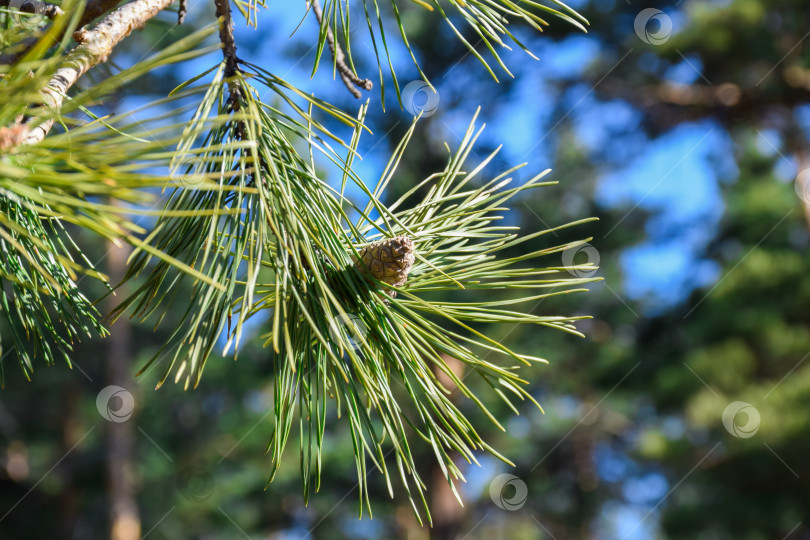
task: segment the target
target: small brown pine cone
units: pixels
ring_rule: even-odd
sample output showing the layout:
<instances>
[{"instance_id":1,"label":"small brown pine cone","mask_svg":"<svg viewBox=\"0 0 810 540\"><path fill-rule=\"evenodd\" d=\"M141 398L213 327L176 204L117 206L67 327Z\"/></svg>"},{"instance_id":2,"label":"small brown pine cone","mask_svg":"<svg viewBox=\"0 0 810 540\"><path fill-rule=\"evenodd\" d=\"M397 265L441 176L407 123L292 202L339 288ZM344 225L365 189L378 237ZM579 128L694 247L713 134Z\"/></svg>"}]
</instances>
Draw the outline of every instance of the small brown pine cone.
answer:
<instances>
[{"instance_id":1,"label":"small brown pine cone","mask_svg":"<svg viewBox=\"0 0 810 540\"><path fill-rule=\"evenodd\" d=\"M362 272L372 276L392 286L399 286L404 285L415 260L413 242L406 236L399 236L394 238L379 240L359 250L360 259L353 257L355 266ZM389 289L385 291L392 299L396 295L395 291Z\"/></svg>"}]
</instances>

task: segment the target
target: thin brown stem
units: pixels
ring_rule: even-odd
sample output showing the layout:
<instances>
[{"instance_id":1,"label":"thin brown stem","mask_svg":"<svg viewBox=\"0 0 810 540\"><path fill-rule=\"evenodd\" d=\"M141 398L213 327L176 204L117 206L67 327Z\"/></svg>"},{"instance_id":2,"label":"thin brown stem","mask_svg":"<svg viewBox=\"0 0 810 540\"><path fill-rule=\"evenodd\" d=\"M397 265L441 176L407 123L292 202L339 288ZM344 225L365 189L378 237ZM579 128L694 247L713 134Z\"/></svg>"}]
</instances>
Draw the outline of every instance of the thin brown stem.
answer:
<instances>
[{"instance_id":1,"label":"thin brown stem","mask_svg":"<svg viewBox=\"0 0 810 540\"><path fill-rule=\"evenodd\" d=\"M335 39L331 26L327 23L326 28L326 35L327 43L332 53L335 68L346 86L355 98L361 98L361 93L356 87L369 91L373 88L373 82L368 79L360 79L347 64L345 55L340 45ZM323 13L318 0L309 0L309 4L315 15L320 27L323 23Z\"/></svg>"},{"instance_id":2,"label":"thin brown stem","mask_svg":"<svg viewBox=\"0 0 810 540\"><path fill-rule=\"evenodd\" d=\"M215 13L218 19L221 19L219 27L219 36L222 44L223 56L226 62L226 69L225 73L226 77L233 77L238 71L238 59L236 55L236 47L234 35L234 29L229 0L214 0L216 10Z\"/></svg>"},{"instance_id":3,"label":"thin brown stem","mask_svg":"<svg viewBox=\"0 0 810 540\"><path fill-rule=\"evenodd\" d=\"M42 93L44 104L52 111L48 118L36 125L32 125L38 120L34 117L28 120L27 124L32 128L23 142L28 145L42 141L54 123L53 112L60 108L70 87L92 67L107 60L114 47L135 29L140 28L149 20L171 4L172 0L136 0L105 16L93 30L82 29L76 32L75 38L80 43L70 51Z\"/></svg>"},{"instance_id":4,"label":"thin brown stem","mask_svg":"<svg viewBox=\"0 0 810 540\"><path fill-rule=\"evenodd\" d=\"M236 47L234 35L234 30L229 0L214 0L216 10L215 14L219 20L219 35L222 46L222 50L225 61L225 69L224 74L228 82L229 96L228 102L230 111L237 112L241 109L241 101L243 97L242 87L236 77L240 70L238 66L239 60L236 54ZM236 126L236 134L239 139L244 138L244 127L243 122L239 121Z\"/></svg>"}]
</instances>

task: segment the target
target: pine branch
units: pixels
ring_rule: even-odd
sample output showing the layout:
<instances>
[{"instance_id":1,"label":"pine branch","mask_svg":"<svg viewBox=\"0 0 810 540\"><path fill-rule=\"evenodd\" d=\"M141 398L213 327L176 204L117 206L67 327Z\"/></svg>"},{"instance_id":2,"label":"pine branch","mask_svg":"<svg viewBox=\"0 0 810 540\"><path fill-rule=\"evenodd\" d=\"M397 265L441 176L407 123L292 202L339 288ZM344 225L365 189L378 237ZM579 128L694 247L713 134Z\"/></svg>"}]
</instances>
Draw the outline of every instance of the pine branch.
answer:
<instances>
[{"instance_id":1,"label":"pine branch","mask_svg":"<svg viewBox=\"0 0 810 540\"><path fill-rule=\"evenodd\" d=\"M385 478L390 490L397 471L418 518L420 501L430 522L423 480L411 449L421 442L431 449L452 489L456 480L463 480L456 457L475 463L480 449L507 461L481 438L466 413L449 399L447 389L436 379L435 370L448 374L456 388L500 427L477 392L448 368L446 356L459 360L516 413L519 400L535 403L516 367L546 360L515 352L483 333L483 323L533 324L580 335L574 324L581 316L539 316L524 308L510 308L546 297L584 291L583 285L598 278L571 278L564 266L535 266L531 263L577 246L583 242L555 245L552 232L589 221L585 220L522 235L501 220L508 201L529 190L552 184L542 180L547 171L513 187L507 187L517 166L476 186L487 161L468 170L464 165L481 130L474 125L475 117L457 151L449 155L445 170L429 177L389 207L380 202L414 131L413 125L391 158L363 210L335 193L318 233L326 249L310 260L309 271L296 279L286 274L293 256L274 266L274 277L258 284L251 314L268 311L268 333L262 336L274 350L276 425L268 447L273 467L268 482L272 481L294 426L299 426L305 501L319 481L323 435L330 397L338 411L345 409L355 448L361 505L370 506L366 477L372 464ZM437 300L433 292L447 289L465 297L463 302ZM360 215L353 225L344 214L350 209ZM545 235L545 247L530 249L527 243L540 241ZM523 254L509 258L505 253L517 247ZM396 467L387 465L391 453Z\"/></svg>"},{"instance_id":2,"label":"pine branch","mask_svg":"<svg viewBox=\"0 0 810 540\"><path fill-rule=\"evenodd\" d=\"M64 256L55 263L51 253L70 253L64 246L44 245L52 227L70 222L108 237L123 238L136 244L125 281L147 272L146 280L110 315L113 319L131 309L134 317L145 321L182 302L186 307L172 336L144 369L163 361L158 387L172 374L188 388L199 384L206 362L227 326L225 351L237 349L248 318L266 316L265 344L273 350L276 427L268 446L274 476L298 414L305 502L319 482L327 403L347 413L358 470L360 498L370 505L366 479L369 464L379 469L390 489L397 474L418 514L418 500L428 510L412 443L430 447L451 487L463 477L456 456L475 463L480 449L505 460L480 437L466 413L451 400L435 373L447 374L455 388L500 427L476 391L448 367L446 358L454 358L516 412L518 400L534 401L516 367L545 360L516 352L484 334L490 323L533 324L580 335L574 322L585 317L536 315L524 306L541 298L582 291L591 278L571 278L554 255L580 243L557 245L550 233L588 220L524 234L502 222L507 203L525 192L548 184L542 174L509 188L512 169L481 180L486 162L470 168L464 166L480 133L474 117L457 150L448 154L446 166L387 207L383 202L416 125L412 125L372 188L352 170L368 103L355 119L236 56L230 0L215 0L223 61L181 86L185 89L213 71L213 79L190 122L185 122L171 164L171 177L187 187L174 190L146 242L127 234L116 213L91 201L98 189L121 201L136 188L164 187L169 183L143 173L154 160L165 165L166 144L132 137L103 122L48 136L48 145L20 146L0 180L0 239L16 257L5 268L0 260L0 278L19 285L10 299L28 302L18 324L42 344L52 334L60 352L66 352L84 319L102 333L91 303L80 296L70 271L81 267ZM31 87L44 90L40 115L16 129L32 128L24 142L42 142L61 111L87 104L85 92L65 102L67 92L85 72L108 58L116 44L170 4L172 0L136 0L105 16L93 30L81 29L73 35L79 44L63 58L51 55L58 68L53 78L43 72ZM507 15L539 28L546 21L508 0L449 0L491 52L509 36ZM352 70L348 15L343 19L345 53L336 39L341 0L309 1L319 23L318 60L328 44L342 81L356 97L373 85ZM355 128L350 144L343 143L313 117L313 111L323 112ZM315 150L337 165L343 174L340 189L322 178L315 163ZM58 337L46 306L63 296L69 304L57 314L67 325L67 340ZM9 97L4 125L29 108L27 93ZM292 111L269 105L255 86L258 82L276 93ZM363 209L345 194L350 181L369 200ZM41 298L23 294L36 288L41 276L52 277ZM21 136L16 130L0 130L0 149ZM566 14L530 1L529 6L574 21ZM464 41L437 0L430 0L438 12ZM437 299L436 291L452 291L459 300ZM329 146L333 139L348 149L345 157ZM130 68L133 79L144 72L143 61ZM32 369L29 356L20 357L26 377ZM50 27L50 35L61 33L62 16ZM406 46L407 42L394 0L393 11ZM81 167L80 173L66 179L68 167ZM0 294L0 316L9 311ZM73 197L65 204L62 187ZM91 149L102 154L95 162Z\"/></svg>"},{"instance_id":3,"label":"pine branch","mask_svg":"<svg viewBox=\"0 0 810 540\"><path fill-rule=\"evenodd\" d=\"M219 35L222 46L223 56L226 62L224 74L226 78L231 78L239 71L234 34L234 29L229 0L214 0L216 11L216 17L220 19L219 30ZM235 90L241 95L241 91L238 88L238 82L233 82L229 81L229 89L233 95Z\"/></svg>"},{"instance_id":4,"label":"pine branch","mask_svg":"<svg viewBox=\"0 0 810 540\"><path fill-rule=\"evenodd\" d=\"M108 15L92 30L81 29L74 33L74 38L79 44L67 55L62 64L43 91L44 104L54 111L60 108L71 86L92 67L107 60L114 47L135 29L143 27L145 23L171 4L172 0L137 0L125 5ZM53 125L55 118L51 117L32 127L28 135L24 140L24 144L34 144L43 140ZM34 117L27 122L30 126L38 119Z\"/></svg>"},{"instance_id":5,"label":"pine branch","mask_svg":"<svg viewBox=\"0 0 810 540\"><path fill-rule=\"evenodd\" d=\"M45 144L22 145L30 124L21 123L25 115L38 112L47 118L47 109L35 107L56 69L64 66L68 37L80 15L73 7L80 3L69 0L61 4L65 13L40 33L40 38L23 63L4 68L0 80L3 97L0 101L0 254L0 321L3 352L17 357L24 376L29 379L39 358L51 365L61 357L70 367L73 345L87 336L106 334L93 301L84 295L78 281L87 276L106 287L108 282L70 236L78 229L118 244L127 243L142 249L144 230L129 216L147 209L151 190L173 185L173 179L153 172L166 163L165 148L175 145L186 122L166 122L180 113L175 107L166 113L163 106L195 94L191 88L142 108L99 119L84 105L158 67L216 52L214 48L203 44L215 30L213 25L161 47L158 52L80 92L74 92L62 103L60 120L66 124L66 133L50 133ZM78 110L88 114L89 122L67 113ZM20 36L19 27L12 27L9 35ZM123 206L104 203L109 199L121 202ZM172 257L158 252L160 259L170 261ZM0 364L0 385L4 384L3 368ZM194 272L181 264L184 271Z\"/></svg>"},{"instance_id":6,"label":"pine branch","mask_svg":"<svg viewBox=\"0 0 810 540\"><path fill-rule=\"evenodd\" d=\"M340 45L335 39L331 26L327 22L326 29L326 41L332 53L335 67L347 88L355 98L361 98L361 94L355 87L355 85L360 88L369 91L373 88L373 82L368 79L360 79L347 64L345 55ZM318 0L309 0L308 3L315 15L320 27L323 23L323 13L320 4Z\"/></svg>"},{"instance_id":7,"label":"pine branch","mask_svg":"<svg viewBox=\"0 0 810 540\"><path fill-rule=\"evenodd\" d=\"M219 21L219 35L222 46L222 51L225 62L224 75L227 81L229 94L228 103L229 111L235 113L241 111L241 103L244 98L244 92L237 76L241 71L238 66L239 60L236 54L236 48L231 10L230 5L230 0L214 0L216 9L215 13ZM236 135L239 140L244 139L244 124L241 120L236 123Z\"/></svg>"},{"instance_id":8,"label":"pine branch","mask_svg":"<svg viewBox=\"0 0 810 540\"><path fill-rule=\"evenodd\" d=\"M585 18L560 0L514 2L510 0L451 0L444 2L437 0L390 0L390 16L386 16L375 1L361 2L363 15L359 18L366 21L371 45L377 60L381 92L385 92L385 76L383 72L386 64L397 94L401 100L398 80L390 50L391 39L386 35L395 28L419 75L423 80L428 81L410 45L399 5L404 3L417 5L433 13L447 24L454 35L481 64L497 82L499 78L490 64L491 60L485 57L488 52L503 72L512 76L498 50L511 50L510 41L516 45L532 58L536 58L522 41L512 32L516 22L528 26L539 32L550 23L543 17L549 16L561 19L585 32L588 23ZM344 61L334 63L336 68L354 95L359 94L344 77L354 77L352 56L350 45L352 0L323 0L326 23L322 23L313 73L317 70L326 45ZM334 36L331 27L337 28L339 20L343 30L340 35ZM341 41L345 51L345 56L336 37ZM320 0L313 0L313 8Z\"/></svg>"}]
</instances>

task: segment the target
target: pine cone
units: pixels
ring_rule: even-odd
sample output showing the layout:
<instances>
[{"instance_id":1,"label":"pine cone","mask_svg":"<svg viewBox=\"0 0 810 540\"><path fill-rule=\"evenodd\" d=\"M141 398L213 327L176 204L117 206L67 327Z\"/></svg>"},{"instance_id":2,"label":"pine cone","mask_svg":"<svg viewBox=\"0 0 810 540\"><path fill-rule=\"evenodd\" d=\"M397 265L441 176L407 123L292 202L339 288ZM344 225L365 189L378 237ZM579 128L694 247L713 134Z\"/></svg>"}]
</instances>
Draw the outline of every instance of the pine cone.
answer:
<instances>
[{"instance_id":1,"label":"pine cone","mask_svg":"<svg viewBox=\"0 0 810 540\"><path fill-rule=\"evenodd\" d=\"M400 286L405 283L415 260L413 242L406 236L398 236L398 237L377 241L359 250L360 259L353 257L355 266L362 272L372 276L392 286ZM396 291L386 288L385 293L393 299L396 295Z\"/></svg>"}]
</instances>

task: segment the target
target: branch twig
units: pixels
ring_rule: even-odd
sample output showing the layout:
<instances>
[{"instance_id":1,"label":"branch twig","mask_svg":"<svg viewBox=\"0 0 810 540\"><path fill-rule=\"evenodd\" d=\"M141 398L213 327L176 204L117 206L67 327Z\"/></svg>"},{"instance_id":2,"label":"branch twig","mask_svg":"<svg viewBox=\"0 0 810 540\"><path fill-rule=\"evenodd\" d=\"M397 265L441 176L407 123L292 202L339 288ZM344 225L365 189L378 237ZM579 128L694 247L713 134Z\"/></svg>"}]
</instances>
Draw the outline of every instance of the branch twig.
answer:
<instances>
[{"instance_id":1,"label":"branch twig","mask_svg":"<svg viewBox=\"0 0 810 540\"><path fill-rule=\"evenodd\" d=\"M344 83L352 95L356 98L361 98L361 92L355 86L368 91L373 88L373 82L368 79L360 79L346 63L345 55L340 45L335 39L331 26L327 23L326 28L326 35L327 43L332 53L336 69ZM319 26L322 24L323 16L322 10L318 0L307 0L316 16Z\"/></svg>"},{"instance_id":2,"label":"branch twig","mask_svg":"<svg viewBox=\"0 0 810 540\"><path fill-rule=\"evenodd\" d=\"M172 0L137 0L125 5L108 15L92 30L81 29L73 35L80 44L71 50L42 93L45 106L53 110L60 108L70 87L92 67L107 60L115 46L135 29L140 28L149 20L171 4ZM31 144L42 141L50 130L54 122L54 118L50 118L32 127L22 143ZM37 119L32 118L27 123L30 127Z\"/></svg>"},{"instance_id":3,"label":"branch twig","mask_svg":"<svg viewBox=\"0 0 810 540\"><path fill-rule=\"evenodd\" d=\"M236 47L234 35L234 30L229 0L214 0L216 10L215 14L220 21L219 30L219 35L222 46L222 50L225 61L225 69L224 74L228 82L229 95L228 102L231 112L238 112L241 108L241 101L243 97L243 92L239 81L233 78L241 71L238 66L239 60L236 54ZM244 138L244 129L243 122L239 121L236 127L238 139Z\"/></svg>"},{"instance_id":4,"label":"branch twig","mask_svg":"<svg viewBox=\"0 0 810 540\"><path fill-rule=\"evenodd\" d=\"M222 46L223 56L226 62L225 75L228 78L235 76L239 71L234 34L234 30L229 0L214 0L216 17L222 19L219 26L219 35ZM229 89L233 92L238 87L238 83L234 80L234 86L229 85Z\"/></svg>"}]
</instances>

